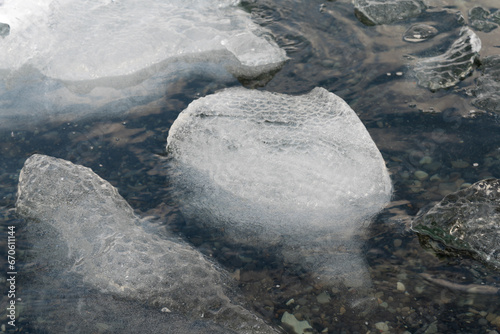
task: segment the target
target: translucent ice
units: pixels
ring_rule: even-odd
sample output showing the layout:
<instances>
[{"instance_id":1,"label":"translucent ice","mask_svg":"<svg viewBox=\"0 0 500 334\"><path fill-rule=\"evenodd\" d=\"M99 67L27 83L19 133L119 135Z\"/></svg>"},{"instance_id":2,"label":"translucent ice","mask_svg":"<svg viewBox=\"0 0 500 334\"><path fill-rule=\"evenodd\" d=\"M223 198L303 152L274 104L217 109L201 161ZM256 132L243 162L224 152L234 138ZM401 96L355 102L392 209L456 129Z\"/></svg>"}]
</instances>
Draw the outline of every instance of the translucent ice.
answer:
<instances>
[{"instance_id":1,"label":"translucent ice","mask_svg":"<svg viewBox=\"0 0 500 334\"><path fill-rule=\"evenodd\" d=\"M333 269L336 274L346 273L360 262L359 249L352 236L374 215L384 206L391 196L391 182L381 155L365 128L353 110L339 97L321 88L317 88L303 96L290 96L241 88L232 88L194 101L179 116L172 126L168 138L167 151L169 155L170 181L176 186L178 199L184 216L190 220L224 231L233 240L258 246L282 244L284 253L288 260L320 271ZM348 251L327 255L335 247Z\"/></svg>"},{"instance_id":2,"label":"translucent ice","mask_svg":"<svg viewBox=\"0 0 500 334\"><path fill-rule=\"evenodd\" d=\"M281 63L284 59L284 54L274 43L262 36L263 31L251 22L248 14L234 7L239 2L233 0L217 1L213 0L197 1L174 0L170 1L94 0L90 1L76 0L29 0L23 1L7 0L2 2L0 21L10 25L10 35L0 41L3 49L0 68L12 70L28 64L38 69L46 76L67 81L91 80L128 75L171 58L190 58L213 59L235 57L242 66L255 67Z\"/></svg>"},{"instance_id":3,"label":"translucent ice","mask_svg":"<svg viewBox=\"0 0 500 334\"><path fill-rule=\"evenodd\" d=\"M235 0L173 1L150 0L137 2L132 0L27 0L23 1L5 0L0 3L0 22L9 27L9 33L0 39L0 47L3 51L0 55L0 100L3 110L2 114L11 117L22 113L39 114L43 113L82 112L89 105L95 109L113 101L133 97L140 100L147 90L151 94L164 89L165 81L187 70L196 72L207 66L210 73L228 71L236 76L254 77L280 67L286 58L285 54L268 35L266 31L252 22L249 14L238 8ZM206 65L195 67L200 63L218 64L218 70Z\"/></svg>"},{"instance_id":4,"label":"translucent ice","mask_svg":"<svg viewBox=\"0 0 500 334\"><path fill-rule=\"evenodd\" d=\"M412 224L413 230L419 234L419 239L424 246L435 250L439 253L450 255L459 256L465 252L482 261L500 270L500 179L485 179L457 192L448 195L428 211L419 213Z\"/></svg>"},{"instance_id":5,"label":"translucent ice","mask_svg":"<svg viewBox=\"0 0 500 334\"><path fill-rule=\"evenodd\" d=\"M422 24L421 23L412 25L404 34L403 39L404 41L416 43L425 41L435 36L439 32L436 28L432 26L427 24Z\"/></svg>"},{"instance_id":6,"label":"translucent ice","mask_svg":"<svg viewBox=\"0 0 500 334\"><path fill-rule=\"evenodd\" d=\"M473 71L474 65L478 58L481 47L481 42L478 36L468 27L463 27L460 31L460 36L450 47L445 53L432 57L419 59L413 70L419 85L428 88L433 91L440 89L452 87L465 78Z\"/></svg>"},{"instance_id":7,"label":"translucent ice","mask_svg":"<svg viewBox=\"0 0 500 334\"><path fill-rule=\"evenodd\" d=\"M475 97L472 103L477 107L492 112L500 113L500 54L481 58L481 65L482 75L476 79L476 86L472 90L472 92Z\"/></svg>"},{"instance_id":8,"label":"translucent ice","mask_svg":"<svg viewBox=\"0 0 500 334\"><path fill-rule=\"evenodd\" d=\"M81 280L85 286L111 296L130 301L137 301L159 311L163 310L189 318L195 321L203 318L214 321L226 328L241 333L275 333L264 322L231 300L228 277L198 252L175 238L161 238L154 234L146 233L139 223L139 219L128 204L118 193L116 189L89 169L60 159L36 154L27 159L20 174L16 211L32 221L28 224L28 232L34 245L32 249L38 262L47 263L50 272L54 272L47 281L55 285L54 276L64 282Z\"/></svg>"}]
</instances>

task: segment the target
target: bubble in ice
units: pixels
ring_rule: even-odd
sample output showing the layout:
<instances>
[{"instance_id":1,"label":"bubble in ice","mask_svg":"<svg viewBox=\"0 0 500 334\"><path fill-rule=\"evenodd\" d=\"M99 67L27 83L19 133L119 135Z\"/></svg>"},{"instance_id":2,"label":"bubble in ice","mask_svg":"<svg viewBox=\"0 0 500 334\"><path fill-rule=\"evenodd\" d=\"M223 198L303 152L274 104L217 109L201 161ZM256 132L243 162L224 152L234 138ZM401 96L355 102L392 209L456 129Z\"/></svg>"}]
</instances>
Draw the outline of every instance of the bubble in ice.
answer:
<instances>
[{"instance_id":1,"label":"bubble in ice","mask_svg":"<svg viewBox=\"0 0 500 334\"><path fill-rule=\"evenodd\" d=\"M430 25L421 23L412 25L403 35L403 40L415 43L424 41L429 39L435 36L439 32L436 28Z\"/></svg>"},{"instance_id":2,"label":"bubble in ice","mask_svg":"<svg viewBox=\"0 0 500 334\"><path fill-rule=\"evenodd\" d=\"M341 98L319 87L304 95L291 96L241 88L231 88L194 101L181 113L172 126L167 141L169 180L175 187L176 196L183 214L188 220L219 231L223 230L230 240L260 247L281 245L286 260L331 276L341 276L354 269L365 270L354 235L384 206L391 196L391 182L382 157L367 131L355 113Z\"/></svg>"},{"instance_id":3,"label":"bubble in ice","mask_svg":"<svg viewBox=\"0 0 500 334\"><path fill-rule=\"evenodd\" d=\"M165 308L184 318L199 321L204 318L230 330L240 333L276 333L273 329L256 316L234 301L231 285L227 275L190 246L170 235L161 236L144 231L143 222L134 214L133 210L112 185L98 176L91 169L60 159L36 154L27 159L20 173L16 208L17 212L29 220L26 233L33 245L30 251L39 263L47 263L46 268L49 272L44 289L50 290L54 285L71 282L79 289L85 288L120 300L136 302L150 307L150 312L159 312ZM76 314L81 305L77 304L73 310ZM75 290L76 295L83 293Z\"/></svg>"}]
</instances>

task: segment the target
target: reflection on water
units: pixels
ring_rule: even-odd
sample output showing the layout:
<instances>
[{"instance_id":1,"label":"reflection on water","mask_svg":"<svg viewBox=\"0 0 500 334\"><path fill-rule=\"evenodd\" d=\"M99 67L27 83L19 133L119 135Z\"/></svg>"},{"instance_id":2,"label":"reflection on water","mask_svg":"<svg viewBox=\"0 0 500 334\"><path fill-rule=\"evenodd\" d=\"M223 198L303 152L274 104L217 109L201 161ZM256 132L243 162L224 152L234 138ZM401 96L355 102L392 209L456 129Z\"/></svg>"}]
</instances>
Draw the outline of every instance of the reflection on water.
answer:
<instances>
[{"instance_id":1,"label":"reflection on water","mask_svg":"<svg viewBox=\"0 0 500 334\"><path fill-rule=\"evenodd\" d=\"M3 268L6 260L6 227L16 221L10 209L14 206L18 173L26 157L36 152L63 158L89 167L114 185L138 213L161 220L209 256L213 257L234 274L244 295L258 313L277 325L286 311L300 320L306 320L316 332L341 333L484 333L500 331L500 308L495 290L482 294L466 292L475 285L500 287L500 273L467 258L439 258L423 250L408 226L410 219L423 207L462 187L489 176L500 178L500 124L498 117L473 108L468 91L480 74L477 70L454 87L433 92L418 86L410 71L414 57L429 57L446 51L453 41L454 28L445 20L460 10L466 19L471 5L469 1L428 0L428 14L389 25L366 27L356 19L351 1L278 1L256 0L243 3L256 22L269 28L291 59L262 89L292 94L305 93L318 85L343 97L357 113L385 158L395 189L393 201L371 225L363 248L374 287L367 293L341 286L333 288L321 285L307 272L299 273L289 270L269 249L235 248L184 223L170 197L169 185L164 183L163 154L169 128L179 112L193 100L227 86L238 85L236 81L217 84L210 78L183 79L170 85L162 98L136 108L126 116L111 119L57 124L47 123L26 130L2 131L0 141L0 202L2 225L0 244ZM445 31L424 42L412 43L403 40L404 33L414 24L437 22ZM18 290L20 305L34 295L28 282L35 272L43 269L43 264L20 262ZM499 53L500 27L489 32L475 31L482 43L480 57ZM22 316L34 307L20 306L19 329L34 329L33 319ZM64 288L54 293L48 299L38 298L42 306L64 301ZM493 0L473 2L493 11L499 5ZM30 244L19 235L19 248L27 249ZM68 327L78 319L66 319ZM19 251L20 258L28 252Z\"/></svg>"}]
</instances>

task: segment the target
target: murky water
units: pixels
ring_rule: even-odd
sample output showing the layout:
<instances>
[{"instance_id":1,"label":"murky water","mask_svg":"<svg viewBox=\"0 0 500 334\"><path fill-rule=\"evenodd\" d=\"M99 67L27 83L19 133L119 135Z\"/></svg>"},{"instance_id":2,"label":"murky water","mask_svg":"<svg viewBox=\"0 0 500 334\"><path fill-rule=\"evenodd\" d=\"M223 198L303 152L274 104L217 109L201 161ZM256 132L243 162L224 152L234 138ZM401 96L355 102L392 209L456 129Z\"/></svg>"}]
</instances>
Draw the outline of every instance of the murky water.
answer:
<instances>
[{"instance_id":1,"label":"murky water","mask_svg":"<svg viewBox=\"0 0 500 334\"><path fill-rule=\"evenodd\" d=\"M99 175L112 183L139 214L157 219L187 239L199 249L224 265L238 280L243 295L260 315L273 324L281 325L280 319L285 312L294 314L297 319L308 321L314 332L335 333L500 333L500 307L498 301L500 273L466 257L440 258L422 249L415 234L408 229L411 218L422 208L463 186L490 176L500 178L500 118L473 107L469 90L480 73L476 70L454 87L433 92L418 85L411 71L415 57L429 57L441 53L448 47L456 31L448 17L461 10L466 20L469 8L480 5L491 10L500 8L495 0L471 1L428 0L430 7L425 15L388 25L367 27L356 19L351 1L257 1L244 2L245 10L250 11L255 21L271 30L280 46L286 50L290 60L271 80L257 89L293 94L306 93L318 85L343 97L357 113L385 158L395 189L393 200L368 229L363 251L369 264L373 287L368 291L320 285L311 274L293 272L269 251L234 247L185 225L171 199L169 185L165 183L164 152L168 130L178 114L194 99L228 86L241 84L237 81L218 83L206 76L175 82L165 89L166 93L160 100L138 107L123 117L62 123L52 122L0 133L0 203L2 226L0 246L2 268L6 267L7 227L18 222L13 212L18 174L26 158L36 152L63 158L92 168ZM42 264L20 262L18 270L20 280L17 285L20 302L17 332L33 332L35 318L44 315L26 301L31 293L30 280ZM421 43L410 43L403 40L403 34L412 24L439 22L443 30L436 37ZM487 33L476 31L482 43L481 57L499 53L500 27ZM46 305L63 301L65 292L61 286L61 292L53 292ZM18 235L18 249L29 250L29 241ZM487 287L482 294L470 292L477 286ZM60 319L71 324L73 319Z\"/></svg>"}]
</instances>

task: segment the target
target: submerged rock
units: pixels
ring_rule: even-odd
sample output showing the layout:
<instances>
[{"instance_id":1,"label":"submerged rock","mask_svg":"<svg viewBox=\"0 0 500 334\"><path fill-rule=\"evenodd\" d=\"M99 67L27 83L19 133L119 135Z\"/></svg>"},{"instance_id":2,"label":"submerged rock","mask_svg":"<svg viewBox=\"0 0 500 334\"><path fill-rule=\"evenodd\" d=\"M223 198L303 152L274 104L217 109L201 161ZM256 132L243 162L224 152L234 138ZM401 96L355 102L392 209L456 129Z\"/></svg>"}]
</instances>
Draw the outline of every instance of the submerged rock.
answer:
<instances>
[{"instance_id":1,"label":"submerged rock","mask_svg":"<svg viewBox=\"0 0 500 334\"><path fill-rule=\"evenodd\" d=\"M450 47L446 52L437 56L426 58L422 58L418 60L413 69L414 74L417 79L420 86L427 88L433 91L440 89L452 87L465 78L473 71L475 62L477 61L481 47L481 42L478 36L468 27L463 27L460 32L460 36Z\"/></svg>"},{"instance_id":2,"label":"submerged rock","mask_svg":"<svg viewBox=\"0 0 500 334\"><path fill-rule=\"evenodd\" d=\"M413 17L418 16L426 7L423 1L419 0L353 0L355 8L355 15L364 25L374 25L387 24Z\"/></svg>"},{"instance_id":3,"label":"submerged rock","mask_svg":"<svg viewBox=\"0 0 500 334\"><path fill-rule=\"evenodd\" d=\"M482 71L482 76L476 79L476 85L474 89L472 89L472 93L475 97L471 103L477 107L490 112L500 112L500 55L486 57L481 59L481 64L480 68Z\"/></svg>"},{"instance_id":4,"label":"submerged rock","mask_svg":"<svg viewBox=\"0 0 500 334\"><path fill-rule=\"evenodd\" d=\"M385 204L391 196L391 182L382 156L354 111L339 97L321 88L317 88L302 96L291 96L233 87L194 101L179 116L172 126L168 138L167 151L169 158L169 181L175 186L177 199L185 219L222 232L233 241L260 247L280 245L287 260L333 278L343 277L348 273L365 270L358 243L353 235L362 232L362 228Z\"/></svg>"},{"instance_id":5,"label":"submerged rock","mask_svg":"<svg viewBox=\"0 0 500 334\"><path fill-rule=\"evenodd\" d=\"M266 325L262 320L231 300L230 281L224 273L190 246L172 237L161 238L154 234L146 233L140 225L140 220L114 187L87 168L56 158L36 154L27 159L20 174L16 211L29 220L27 231L34 245L31 251L37 262L47 263L51 273L47 284L53 281L74 282L74 286L84 284L87 288L125 300L138 302L150 307L152 312L167 311L195 321L205 320L214 322L225 328L241 333L276 333L273 329Z\"/></svg>"},{"instance_id":6,"label":"submerged rock","mask_svg":"<svg viewBox=\"0 0 500 334\"><path fill-rule=\"evenodd\" d=\"M456 255L465 252L486 263L500 269L500 179L487 179L478 182L465 189L448 195L439 203L427 212L419 214L412 223L412 229L417 232L423 245L431 248L440 253L444 253L448 255Z\"/></svg>"},{"instance_id":7,"label":"submerged rock","mask_svg":"<svg viewBox=\"0 0 500 334\"><path fill-rule=\"evenodd\" d=\"M295 316L294 315L287 312L284 312L281 320L282 324L292 329L294 333L299 334L304 334L313 330L313 329L310 325L306 320L301 321L297 320Z\"/></svg>"}]
</instances>

